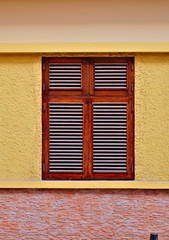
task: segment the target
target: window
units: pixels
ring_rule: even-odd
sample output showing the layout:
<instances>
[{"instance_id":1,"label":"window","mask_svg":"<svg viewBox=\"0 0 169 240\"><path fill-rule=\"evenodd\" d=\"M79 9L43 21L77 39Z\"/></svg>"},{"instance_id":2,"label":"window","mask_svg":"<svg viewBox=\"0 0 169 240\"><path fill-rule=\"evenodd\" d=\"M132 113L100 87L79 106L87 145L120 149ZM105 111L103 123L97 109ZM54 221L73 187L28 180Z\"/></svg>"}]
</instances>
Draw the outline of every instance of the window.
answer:
<instances>
[{"instance_id":1,"label":"window","mask_svg":"<svg viewBox=\"0 0 169 240\"><path fill-rule=\"evenodd\" d=\"M84 179L82 180L101 179L134 179L134 106L134 72L133 68L134 58L43 58L43 103L42 108L43 116L43 179L54 180L58 179L67 180Z\"/></svg>"}]
</instances>

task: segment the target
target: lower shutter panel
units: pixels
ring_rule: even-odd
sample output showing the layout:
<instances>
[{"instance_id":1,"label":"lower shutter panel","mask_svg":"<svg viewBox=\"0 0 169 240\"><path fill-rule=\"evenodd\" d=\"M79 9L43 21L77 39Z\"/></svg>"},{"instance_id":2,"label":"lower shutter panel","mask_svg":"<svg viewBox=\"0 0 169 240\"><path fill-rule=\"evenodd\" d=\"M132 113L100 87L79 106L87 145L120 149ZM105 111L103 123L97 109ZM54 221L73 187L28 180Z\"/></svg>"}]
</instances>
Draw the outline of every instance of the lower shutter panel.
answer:
<instances>
[{"instance_id":1,"label":"lower shutter panel","mask_svg":"<svg viewBox=\"0 0 169 240\"><path fill-rule=\"evenodd\" d=\"M93 106L93 173L99 172L121 173L127 172L127 103L94 103Z\"/></svg>"},{"instance_id":2,"label":"lower shutter panel","mask_svg":"<svg viewBox=\"0 0 169 240\"><path fill-rule=\"evenodd\" d=\"M49 113L50 131L49 136L50 140L49 149L49 172L83 172L83 103L49 103Z\"/></svg>"}]
</instances>

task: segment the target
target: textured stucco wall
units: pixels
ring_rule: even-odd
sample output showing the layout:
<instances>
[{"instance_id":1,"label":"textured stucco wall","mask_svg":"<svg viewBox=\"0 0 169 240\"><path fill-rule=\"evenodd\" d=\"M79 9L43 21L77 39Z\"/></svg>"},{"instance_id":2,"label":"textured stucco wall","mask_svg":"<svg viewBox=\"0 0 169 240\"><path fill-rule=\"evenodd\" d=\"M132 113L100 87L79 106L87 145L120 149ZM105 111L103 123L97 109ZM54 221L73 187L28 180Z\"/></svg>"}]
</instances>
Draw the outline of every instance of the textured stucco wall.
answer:
<instances>
[{"instance_id":1,"label":"textured stucco wall","mask_svg":"<svg viewBox=\"0 0 169 240\"><path fill-rule=\"evenodd\" d=\"M41 56L35 55L0 55L0 107L1 111L0 118L0 180L41 180L41 88ZM169 180L169 106L168 102L169 96L169 54L137 54L135 57L135 180Z\"/></svg>"},{"instance_id":2,"label":"textured stucco wall","mask_svg":"<svg viewBox=\"0 0 169 240\"><path fill-rule=\"evenodd\" d=\"M23 56L1 55L0 58L0 179L20 179L24 180L28 179L37 180L41 179L41 81L41 58L37 56Z\"/></svg>"},{"instance_id":3,"label":"textured stucco wall","mask_svg":"<svg viewBox=\"0 0 169 240\"><path fill-rule=\"evenodd\" d=\"M55 240L117 240L149 240L150 233L154 232L159 234L159 240L168 240L169 224L169 215L168 206L169 190L163 191L141 190L15 190L11 190L0 190L0 239L3 240Z\"/></svg>"},{"instance_id":4,"label":"textured stucco wall","mask_svg":"<svg viewBox=\"0 0 169 240\"><path fill-rule=\"evenodd\" d=\"M136 68L135 77L135 171L135 178L138 180L169 180L169 111L169 55L163 55L157 54L155 55L140 55L135 58L135 70Z\"/></svg>"}]
</instances>

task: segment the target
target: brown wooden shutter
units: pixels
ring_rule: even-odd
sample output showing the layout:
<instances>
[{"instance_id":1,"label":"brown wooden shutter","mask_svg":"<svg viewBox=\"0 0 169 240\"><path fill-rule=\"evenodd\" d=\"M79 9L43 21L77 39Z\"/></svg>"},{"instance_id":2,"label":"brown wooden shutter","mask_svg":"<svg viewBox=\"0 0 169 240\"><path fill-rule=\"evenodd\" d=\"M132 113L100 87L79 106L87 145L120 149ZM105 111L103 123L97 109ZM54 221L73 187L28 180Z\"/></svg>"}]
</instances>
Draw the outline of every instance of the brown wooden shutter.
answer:
<instances>
[{"instance_id":1,"label":"brown wooden shutter","mask_svg":"<svg viewBox=\"0 0 169 240\"><path fill-rule=\"evenodd\" d=\"M95 75L95 89L126 89L127 87L127 63L97 63L94 65Z\"/></svg>"},{"instance_id":2,"label":"brown wooden shutter","mask_svg":"<svg viewBox=\"0 0 169 240\"><path fill-rule=\"evenodd\" d=\"M127 103L94 103L93 106L93 173L100 172L127 172Z\"/></svg>"},{"instance_id":3,"label":"brown wooden shutter","mask_svg":"<svg viewBox=\"0 0 169 240\"><path fill-rule=\"evenodd\" d=\"M55 63L50 63L49 66L49 88L52 89L81 89L81 64L75 63L70 64L66 63L67 64L61 63L63 64Z\"/></svg>"},{"instance_id":4,"label":"brown wooden shutter","mask_svg":"<svg viewBox=\"0 0 169 240\"><path fill-rule=\"evenodd\" d=\"M43 179L69 179L89 179L134 179L134 75L133 58L44 58L43 61L43 160Z\"/></svg>"},{"instance_id":5,"label":"brown wooden shutter","mask_svg":"<svg viewBox=\"0 0 169 240\"><path fill-rule=\"evenodd\" d=\"M49 126L50 124L49 130L50 134L49 135L50 139L49 140L49 173L56 172L83 172L83 103L55 103L51 102L49 105L49 113L50 121Z\"/></svg>"}]
</instances>

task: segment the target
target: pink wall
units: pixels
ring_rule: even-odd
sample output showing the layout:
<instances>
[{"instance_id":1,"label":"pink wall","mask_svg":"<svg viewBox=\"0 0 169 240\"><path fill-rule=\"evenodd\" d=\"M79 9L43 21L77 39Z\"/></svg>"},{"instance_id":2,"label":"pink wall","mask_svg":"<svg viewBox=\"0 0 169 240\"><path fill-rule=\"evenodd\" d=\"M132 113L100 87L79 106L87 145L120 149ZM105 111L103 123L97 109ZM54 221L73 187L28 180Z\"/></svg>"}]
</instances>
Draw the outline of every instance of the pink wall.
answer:
<instances>
[{"instance_id":1,"label":"pink wall","mask_svg":"<svg viewBox=\"0 0 169 240\"><path fill-rule=\"evenodd\" d=\"M110 239L117 240L149 240L149 236L151 232L155 232L159 233L159 240L169 240L169 190L166 191L160 190L78 190L11 190L0 190L0 239L5 240L23 240L27 239L32 240L44 240L48 239L52 240L57 239L61 240L76 239L91 240L89 239L100 240L106 240Z\"/></svg>"}]
</instances>

